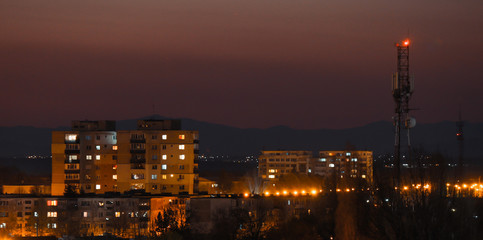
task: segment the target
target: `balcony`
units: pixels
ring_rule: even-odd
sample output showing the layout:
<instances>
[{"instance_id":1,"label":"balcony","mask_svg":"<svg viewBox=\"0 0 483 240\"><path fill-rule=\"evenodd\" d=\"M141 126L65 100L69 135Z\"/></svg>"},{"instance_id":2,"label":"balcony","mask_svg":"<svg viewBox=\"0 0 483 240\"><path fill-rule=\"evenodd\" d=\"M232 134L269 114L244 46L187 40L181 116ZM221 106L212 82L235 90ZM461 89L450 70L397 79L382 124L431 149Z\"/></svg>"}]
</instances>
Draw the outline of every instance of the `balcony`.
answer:
<instances>
[{"instance_id":1,"label":"balcony","mask_svg":"<svg viewBox=\"0 0 483 240\"><path fill-rule=\"evenodd\" d=\"M79 164L80 162L80 160L73 160L65 159L64 163L70 164L69 163L75 164Z\"/></svg>"},{"instance_id":2,"label":"balcony","mask_svg":"<svg viewBox=\"0 0 483 240\"><path fill-rule=\"evenodd\" d=\"M74 154L80 154L80 150L78 149L65 149L65 154L71 155Z\"/></svg>"},{"instance_id":3,"label":"balcony","mask_svg":"<svg viewBox=\"0 0 483 240\"><path fill-rule=\"evenodd\" d=\"M146 139L145 138L141 138L137 137L139 138L132 138L130 139L130 143L145 143L146 141Z\"/></svg>"},{"instance_id":4,"label":"balcony","mask_svg":"<svg viewBox=\"0 0 483 240\"><path fill-rule=\"evenodd\" d=\"M64 170L64 173L67 174L76 174L80 173L80 170L78 169L68 169Z\"/></svg>"},{"instance_id":5,"label":"balcony","mask_svg":"<svg viewBox=\"0 0 483 240\"><path fill-rule=\"evenodd\" d=\"M146 159L143 157L144 158L139 158L133 157L130 159L130 163L146 163Z\"/></svg>"},{"instance_id":6,"label":"balcony","mask_svg":"<svg viewBox=\"0 0 483 240\"><path fill-rule=\"evenodd\" d=\"M131 149L130 152L132 154L143 154L147 151L144 149Z\"/></svg>"},{"instance_id":7,"label":"balcony","mask_svg":"<svg viewBox=\"0 0 483 240\"><path fill-rule=\"evenodd\" d=\"M131 163L131 169L145 169L145 164L143 163Z\"/></svg>"},{"instance_id":8,"label":"balcony","mask_svg":"<svg viewBox=\"0 0 483 240\"><path fill-rule=\"evenodd\" d=\"M70 179L68 180L64 180L64 183L67 184L78 184L80 183L80 179Z\"/></svg>"},{"instance_id":9,"label":"balcony","mask_svg":"<svg viewBox=\"0 0 483 240\"><path fill-rule=\"evenodd\" d=\"M69 140L65 139L64 142L66 144L79 144L80 142L80 138L78 137L74 140Z\"/></svg>"}]
</instances>

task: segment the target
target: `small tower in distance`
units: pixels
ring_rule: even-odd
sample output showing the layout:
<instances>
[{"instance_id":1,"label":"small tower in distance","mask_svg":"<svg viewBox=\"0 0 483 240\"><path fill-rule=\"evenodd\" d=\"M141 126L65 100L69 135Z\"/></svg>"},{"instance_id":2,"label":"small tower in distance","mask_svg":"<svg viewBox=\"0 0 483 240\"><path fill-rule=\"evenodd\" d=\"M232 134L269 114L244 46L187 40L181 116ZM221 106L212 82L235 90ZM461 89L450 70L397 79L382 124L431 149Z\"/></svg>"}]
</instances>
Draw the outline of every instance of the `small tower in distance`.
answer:
<instances>
[{"instance_id":1,"label":"small tower in distance","mask_svg":"<svg viewBox=\"0 0 483 240\"><path fill-rule=\"evenodd\" d=\"M464 150L464 136L463 131L464 123L462 119L461 107L460 105L459 113L459 117L457 122L456 123L457 129L456 138L457 136L458 152L458 160L456 178L457 181L463 181L464 175L464 156L463 158Z\"/></svg>"}]
</instances>

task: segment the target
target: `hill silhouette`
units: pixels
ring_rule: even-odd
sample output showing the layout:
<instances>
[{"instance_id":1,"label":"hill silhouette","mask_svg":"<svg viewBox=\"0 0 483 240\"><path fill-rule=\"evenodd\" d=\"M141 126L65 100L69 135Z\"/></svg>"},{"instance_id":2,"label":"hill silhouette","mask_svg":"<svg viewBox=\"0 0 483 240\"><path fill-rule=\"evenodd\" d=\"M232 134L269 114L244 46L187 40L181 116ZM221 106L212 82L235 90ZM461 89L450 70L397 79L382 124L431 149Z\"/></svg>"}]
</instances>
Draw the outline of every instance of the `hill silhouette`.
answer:
<instances>
[{"instance_id":1,"label":"hill silhouette","mask_svg":"<svg viewBox=\"0 0 483 240\"><path fill-rule=\"evenodd\" d=\"M236 156L257 155L260 150L272 150L276 149L293 150L331 150L344 149L348 142L363 150L373 150L376 154L393 153L393 125L389 122L381 121L372 123L359 127L344 129L325 129L303 130L282 126L278 126L264 129L252 128L240 128L189 119L182 119L182 128L188 130L198 130L200 134L200 153L210 155L227 155ZM40 128L25 126L0 127L0 157L7 157L33 155L50 155L51 132L57 130L66 130L70 127L48 128ZM411 138L413 147L421 148L429 152L439 152L451 158L457 155L456 126L454 122L445 122L426 124L420 124L413 129ZM483 156L483 131L483 123L465 123L465 157L474 161ZM137 119L130 119L117 121L117 129L122 130L135 129ZM139 119L166 119L157 114Z\"/></svg>"}]
</instances>

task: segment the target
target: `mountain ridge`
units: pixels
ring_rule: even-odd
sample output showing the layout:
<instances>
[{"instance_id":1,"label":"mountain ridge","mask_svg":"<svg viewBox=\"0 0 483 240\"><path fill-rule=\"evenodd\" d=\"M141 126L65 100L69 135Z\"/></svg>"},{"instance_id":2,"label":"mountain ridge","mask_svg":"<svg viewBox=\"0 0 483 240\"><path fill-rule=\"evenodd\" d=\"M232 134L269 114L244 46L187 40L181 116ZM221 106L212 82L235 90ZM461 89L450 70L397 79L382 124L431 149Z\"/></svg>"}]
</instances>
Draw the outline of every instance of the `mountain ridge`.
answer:
<instances>
[{"instance_id":1,"label":"mountain ridge","mask_svg":"<svg viewBox=\"0 0 483 240\"><path fill-rule=\"evenodd\" d=\"M377 154L392 153L394 137L392 123L387 121L379 121L356 127L341 129L296 129L286 126L275 126L267 128L241 128L184 118L182 122L182 128L188 130L198 130L200 134L200 154L215 155L228 155L237 156L256 155L262 150L276 149L305 150L315 151L344 149L347 143L351 143L361 150L372 150ZM27 126L15 126L13 127L0 127L0 157L24 156L29 155L50 155L51 131L68 130L70 127L42 128ZM430 152L440 152L453 159L457 153L456 130L456 122L444 121L435 123L420 124L411 131L412 146ZM483 152L479 146L483 146L483 123L475 123L465 122L465 156L473 159L483 157ZM135 129L137 119L117 120L117 130L123 130ZM170 119L159 115L152 115L138 119Z\"/></svg>"}]
</instances>

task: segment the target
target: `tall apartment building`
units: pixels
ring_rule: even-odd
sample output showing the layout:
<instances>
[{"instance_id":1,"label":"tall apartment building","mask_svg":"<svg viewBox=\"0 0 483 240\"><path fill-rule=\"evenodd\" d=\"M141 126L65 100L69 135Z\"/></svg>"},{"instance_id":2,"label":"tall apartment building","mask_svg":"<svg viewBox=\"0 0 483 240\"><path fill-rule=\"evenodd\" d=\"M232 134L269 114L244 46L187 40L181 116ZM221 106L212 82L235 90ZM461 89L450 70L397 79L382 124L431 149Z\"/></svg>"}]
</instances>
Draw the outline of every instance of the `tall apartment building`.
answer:
<instances>
[{"instance_id":1,"label":"tall apartment building","mask_svg":"<svg viewBox=\"0 0 483 240\"><path fill-rule=\"evenodd\" d=\"M278 180L281 175L289 173L302 173L306 174L308 170L308 166L309 162L312 157L312 152L308 151L262 151L259 157L259 167L258 172L260 177L265 180Z\"/></svg>"},{"instance_id":2,"label":"tall apartment building","mask_svg":"<svg viewBox=\"0 0 483 240\"><path fill-rule=\"evenodd\" d=\"M356 178L365 179L368 183L372 183L373 179L373 151L319 151L319 158L315 158L310 161L310 173L325 176L335 176L338 178Z\"/></svg>"},{"instance_id":3,"label":"tall apartment building","mask_svg":"<svg viewBox=\"0 0 483 240\"><path fill-rule=\"evenodd\" d=\"M80 192L101 194L107 192L122 192L132 190L143 190L155 194L165 193L178 194L182 193L189 194L197 192L198 174L197 158L198 154L198 131L180 130L180 120L139 120L137 130L116 131L114 121L72 121L72 131L53 131L52 136L52 195L63 195L66 186L72 186Z\"/></svg>"}]
</instances>

